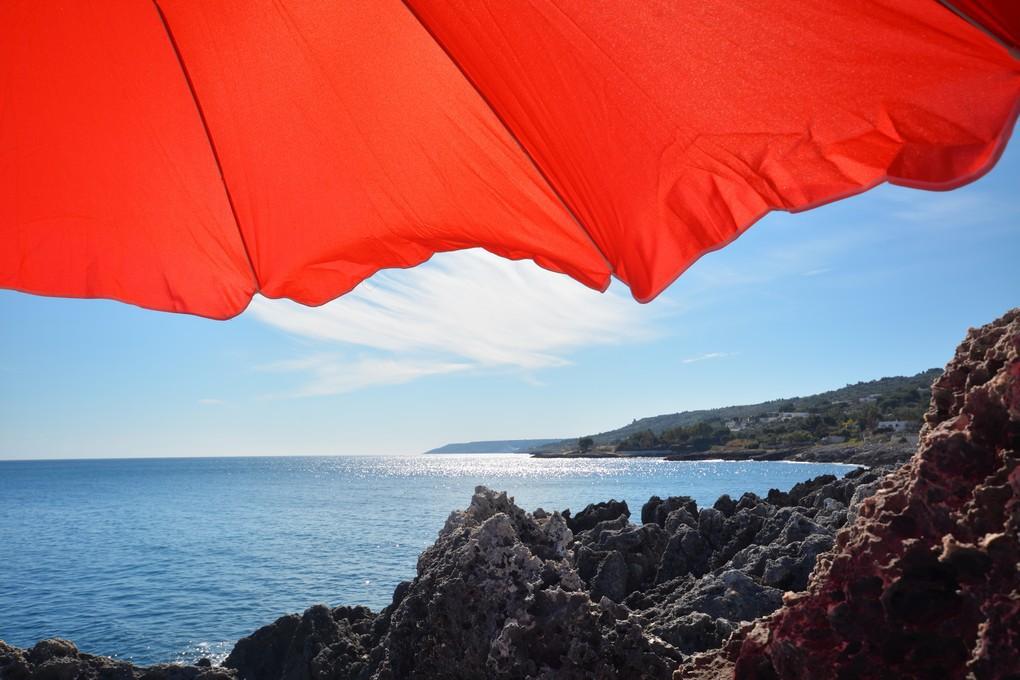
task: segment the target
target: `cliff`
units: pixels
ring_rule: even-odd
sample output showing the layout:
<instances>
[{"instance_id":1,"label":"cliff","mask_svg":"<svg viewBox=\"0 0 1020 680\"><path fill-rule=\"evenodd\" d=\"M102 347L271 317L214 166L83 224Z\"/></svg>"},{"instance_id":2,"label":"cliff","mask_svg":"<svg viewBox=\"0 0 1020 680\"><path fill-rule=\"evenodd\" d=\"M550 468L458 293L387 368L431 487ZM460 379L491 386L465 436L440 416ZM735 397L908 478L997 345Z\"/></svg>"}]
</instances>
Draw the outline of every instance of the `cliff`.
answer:
<instances>
[{"instance_id":1,"label":"cliff","mask_svg":"<svg viewBox=\"0 0 1020 680\"><path fill-rule=\"evenodd\" d=\"M837 535L835 550L821 557L805 593L786 595L784 607L772 616L742 628L722 650L690 660L673 676L678 680L812 678L953 678L1002 679L1020 677L1020 394L1020 309L1014 309L992 324L971 331L935 385L918 450L909 463L884 479L878 492L861 506L858 520Z\"/></svg>"}]
</instances>

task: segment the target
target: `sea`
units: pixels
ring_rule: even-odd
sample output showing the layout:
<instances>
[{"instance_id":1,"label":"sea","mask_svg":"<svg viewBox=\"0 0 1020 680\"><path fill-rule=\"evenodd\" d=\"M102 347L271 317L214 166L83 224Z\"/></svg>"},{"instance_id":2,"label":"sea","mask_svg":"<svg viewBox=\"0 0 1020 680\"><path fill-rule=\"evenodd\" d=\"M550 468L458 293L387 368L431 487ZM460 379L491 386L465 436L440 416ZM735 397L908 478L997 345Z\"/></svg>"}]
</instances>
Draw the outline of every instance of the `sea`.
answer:
<instances>
[{"instance_id":1,"label":"sea","mask_svg":"<svg viewBox=\"0 0 1020 680\"><path fill-rule=\"evenodd\" d=\"M397 583L414 578L418 554L433 541L451 510L466 508L477 485L509 492L524 509L580 510L587 504L611 499L626 500L636 522L649 496L689 495L703 506L725 493L736 498L746 490L761 494L822 474L843 475L854 466L787 462L672 462L655 459L535 459L519 454L454 455L0 461L0 639L21 647L52 636L71 639L82 651L125 659L140 664L224 659L237 639L289 612L299 612L313 604L387 606Z\"/></svg>"}]
</instances>

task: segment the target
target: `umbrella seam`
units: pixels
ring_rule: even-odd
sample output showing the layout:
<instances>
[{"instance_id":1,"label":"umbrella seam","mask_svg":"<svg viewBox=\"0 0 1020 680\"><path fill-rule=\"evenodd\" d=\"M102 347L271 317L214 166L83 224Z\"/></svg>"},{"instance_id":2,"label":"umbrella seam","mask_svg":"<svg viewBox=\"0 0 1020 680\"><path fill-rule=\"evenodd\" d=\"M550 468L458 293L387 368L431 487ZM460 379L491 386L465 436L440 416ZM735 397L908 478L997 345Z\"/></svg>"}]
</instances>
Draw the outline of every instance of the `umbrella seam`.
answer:
<instances>
[{"instance_id":1,"label":"umbrella seam","mask_svg":"<svg viewBox=\"0 0 1020 680\"><path fill-rule=\"evenodd\" d=\"M408 0L400 0L406 9L439 47L491 112L547 186L596 251L604 259L611 276L616 276L615 265L595 240L590 231L522 141L516 134L498 110L441 40L409 3Z\"/></svg>"},{"instance_id":2,"label":"umbrella seam","mask_svg":"<svg viewBox=\"0 0 1020 680\"><path fill-rule=\"evenodd\" d=\"M1020 59L1020 50L1012 45L1003 37L998 34L983 23L955 5L952 0L937 0L941 5L956 15L982 32L987 36L1006 49L1009 54L1015 58Z\"/></svg>"},{"instance_id":3,"label":"umbrella seam","mask_svg":"<svg viewBox=\"0 0 1020 680\"><path fill-rule=\"evenodd\" d=\"M251 273L254 286L253 294L261 291L261 284L237 212L231 191L226 181L223 168L216 145L213 139L209 125L189 72L184 62L180 49L158 0L152 0L153 4L172 47L177 61L185 80L200 120L213 157L241 243L243 251Z\"/></svg>"}]
</instances>

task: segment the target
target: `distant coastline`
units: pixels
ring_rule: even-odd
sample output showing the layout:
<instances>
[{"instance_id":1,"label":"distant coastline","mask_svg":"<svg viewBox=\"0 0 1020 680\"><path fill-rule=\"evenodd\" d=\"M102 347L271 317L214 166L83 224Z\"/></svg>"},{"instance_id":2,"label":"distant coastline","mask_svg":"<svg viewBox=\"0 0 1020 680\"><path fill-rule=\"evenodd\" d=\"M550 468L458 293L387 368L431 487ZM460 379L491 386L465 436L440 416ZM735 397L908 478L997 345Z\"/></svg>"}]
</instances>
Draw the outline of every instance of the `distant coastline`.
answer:
<instances>
[{"instance_id":1,"label":"distant coastline","mask_svg":"<svg viewBox=\"0 0 1020 680\"><path fill-rule=\"evenodd\" d=\"M493 440L453 443L425 452L429 454L526 453L541 459L584 458L659 458L675 461L725 460L730 461L789 461L844 463L868 466L900 464L909 458L915 447L923 415L931 399L931 382L941 375L941 369L931 369L911 376L897 376L862 382L818 394L743 405L659 415L635 420L631 424L597 434L564 439Z\"/></svg>"},{"instance_id":2,"label":"distant coastline","mask_svg":"<svg viewBox=\"0 0 1020 680\"><path fill-rule=\"evenodd\" d=\"M895 437L885 441L825 444L769 449L732 449L720 448L702 451L681 453L664 450L613 450L598 449L582 452L576 449L563 451L538 451L532 453L532 457L546 459L579 458L658 458L669 461L706 461L711 460L776 462L774 461L843 463L871 467L903 464L913 453L917 444L916 434L904 437Z\"/></svg>"},{"instance_id":3,"label":"distant coastline","mask_svg":"<svg viewBox=\"0 0 1020 680\"><path fill-rule=\"evenodd\" d=\"M549 438L543 439L495 440L452 443L426 451L425 454L478 454L501 453L529 453L535 449L564 441L564 439Z\"/></svg>"}]
</instances>

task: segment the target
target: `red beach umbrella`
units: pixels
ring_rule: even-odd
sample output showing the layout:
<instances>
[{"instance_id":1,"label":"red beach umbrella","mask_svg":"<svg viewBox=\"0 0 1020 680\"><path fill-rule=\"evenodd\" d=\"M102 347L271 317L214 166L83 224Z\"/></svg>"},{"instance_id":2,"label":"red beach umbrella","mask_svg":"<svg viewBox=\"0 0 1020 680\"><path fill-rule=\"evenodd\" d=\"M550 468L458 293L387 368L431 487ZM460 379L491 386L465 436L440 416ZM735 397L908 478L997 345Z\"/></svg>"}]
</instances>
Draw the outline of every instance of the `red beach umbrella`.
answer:
<instances>
[{"instance_id":1,"label":"red beach umbrella","mask_svg":"<svg viewBox=\"0 0 1020 680\"><path fill-rule=\"evenodd\" d=\"M599 289L615 274L643 301L652 299L704 252L726 244L770 210L801 210L865 190L883 181L927 189L948 189L972 180L994 164L1015 121L1020 97L1020 14L1016 0L756 0L405 0L3 0L0 4L0 286L45 295L112 298L155 309L227 318L243 310L255 292L317 305L344 293L380 268L413 266L438 252L478 246L508 258L526 258Z\"/></svg>"}]
</instances>

